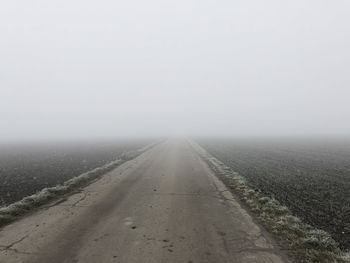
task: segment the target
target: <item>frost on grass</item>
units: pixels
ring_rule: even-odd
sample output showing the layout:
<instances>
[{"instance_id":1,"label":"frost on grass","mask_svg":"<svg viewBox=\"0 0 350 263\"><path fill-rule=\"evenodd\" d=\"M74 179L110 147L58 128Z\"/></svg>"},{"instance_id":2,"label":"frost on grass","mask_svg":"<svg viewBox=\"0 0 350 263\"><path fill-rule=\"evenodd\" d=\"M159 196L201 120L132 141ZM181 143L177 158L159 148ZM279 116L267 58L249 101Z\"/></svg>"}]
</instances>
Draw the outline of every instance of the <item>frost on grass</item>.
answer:
<instances>
[{"instance_id":1,"label":"frost on grass","mask_svg":"<svg viewBox=\"0 0 350 263\"><path fill-rule=\"evenodd\" d=\"M38 207L63 194L68 193L77 188L85 185L93 180L98 178L104 174L111 171L116 168L123 163L134 158L138 156L149 149L156 144L151 144L140 149L122 154L120 158L103 166L82 174L67 181L60 185L53 187L43 189L39 192L30 196L26 197L21 200L10 205L6 207L0 208L0 226L7 224L15 220L19 216L23 215L34 208Z\"/></svg>"},{"instance_id":2,"label":"frost on grass","mask_svg":"<svg viewBox=\"0 0 350 263\"><path fill-rule=\"evenodd\" d=\"M341 263L350 262L350 254L340 250L336 241L326 232L322 230L316 229L309 225L303 222L297 217L293 216L291 212L287 207L282 205L276 199L265 196L257 189L251 188L244 177L235 172L230 168L212 156L196 143L190 141L192 146L207 163L211 168L229 188L233 190L239 197L257 216L261 223L279 239L283 245L290 251L290 255L296 258L298 262L313 263Z\"/></svg>"}]
</instances>

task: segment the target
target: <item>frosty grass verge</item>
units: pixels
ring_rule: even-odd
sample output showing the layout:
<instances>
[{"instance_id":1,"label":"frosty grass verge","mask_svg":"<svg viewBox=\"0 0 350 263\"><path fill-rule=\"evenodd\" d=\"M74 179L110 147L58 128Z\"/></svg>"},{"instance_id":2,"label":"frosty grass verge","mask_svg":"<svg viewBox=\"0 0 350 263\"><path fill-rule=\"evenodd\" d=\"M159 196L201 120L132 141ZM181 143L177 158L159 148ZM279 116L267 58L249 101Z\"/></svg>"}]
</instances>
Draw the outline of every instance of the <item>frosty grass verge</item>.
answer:
<instances>
[{"instance_id":1,"label":"frosty grass verge","mask_svg":"<svg viewBox=\"0 0 350 263\"><path fill-rule=\"evenodd\" d=\"M287 207L282 205L276 200L272 198L264 196L261 192L250 187L245 178L240 175L211 155L195 142L190 141L191 145L223 182L243 201L258 218L264 227L276 235L284 247L288 249L290 255L300 262L310 263L313 262L325 262L323 263L334 262L341 263L350 262L350 252L341 251L336 241L326 232L315 228L303 222L297 217L293 216L291 212Z\"/></svg>"},{"instance_id":2,"label":"frosty grass verge","mask_svg":"<svg viewBox=\"0 0 350 263\"><path fill-rule=\"evenodd\" d=\"M119 166L125 162L135 158L154 146L157 143L154 143L137 150L124 153L116 160L87 172L73 178L67 181L60 185L54 187L44 188L39 192L30 196L26 197L19 201L2 208L0 208L0 226L5 225L13 221L20 216L30 211L35 208L47 203L53 199L61 195L68 193L77 188L85 185L95 179L111 171Z\"/></svg>"}]
</instances>

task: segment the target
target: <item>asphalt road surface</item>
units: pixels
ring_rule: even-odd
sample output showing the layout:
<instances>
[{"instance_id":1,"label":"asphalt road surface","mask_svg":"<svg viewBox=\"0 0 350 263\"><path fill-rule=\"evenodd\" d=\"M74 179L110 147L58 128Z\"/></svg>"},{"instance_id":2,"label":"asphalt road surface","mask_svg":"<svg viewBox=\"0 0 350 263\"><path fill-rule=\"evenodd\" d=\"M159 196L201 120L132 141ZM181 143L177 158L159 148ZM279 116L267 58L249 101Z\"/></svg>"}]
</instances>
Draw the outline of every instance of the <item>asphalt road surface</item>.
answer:
<instances>
[{"instance_id":1,"label":"asphalt road surface","mask_svg":"<svg viewBox=\"0 0 350 263\"><path fill-rule=\"evenodd\" d=\"M157 145L135 159L125 163L89 186L64 199L59 200L0 230L0 263L20 262L31 263L65 263L78 262L85 263L96 262L100 263L111 262L129 263L136 262L188 263L255 262L289 262L271 238L238 203L202 160L186 140L172 139Z\"/></svg>"}]
</instances>

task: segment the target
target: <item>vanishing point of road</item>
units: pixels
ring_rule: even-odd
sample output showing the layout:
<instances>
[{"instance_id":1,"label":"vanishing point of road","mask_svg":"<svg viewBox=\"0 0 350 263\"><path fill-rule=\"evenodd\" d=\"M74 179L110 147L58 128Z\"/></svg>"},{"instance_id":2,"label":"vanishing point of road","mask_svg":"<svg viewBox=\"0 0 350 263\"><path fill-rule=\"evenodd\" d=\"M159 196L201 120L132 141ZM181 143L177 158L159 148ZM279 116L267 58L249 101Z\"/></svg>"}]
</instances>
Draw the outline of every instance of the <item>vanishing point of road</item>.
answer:
<instances>
[{"instance_id":1,"label":"vanishing point of road","mask_svg":"<svg viewBox=\"0 0 350 263\"><path fill-rule=\"evenodd\" d=\"M270 262L289 262L272 239L241 206L193 149L187 140L171 139L157 145L136 158L123 164L97 181L67 197L50 204L4 228L0 232L0 263L7 263L96 263L116 262L121 263L181 263Z\"/></svg>"}]
</instances>

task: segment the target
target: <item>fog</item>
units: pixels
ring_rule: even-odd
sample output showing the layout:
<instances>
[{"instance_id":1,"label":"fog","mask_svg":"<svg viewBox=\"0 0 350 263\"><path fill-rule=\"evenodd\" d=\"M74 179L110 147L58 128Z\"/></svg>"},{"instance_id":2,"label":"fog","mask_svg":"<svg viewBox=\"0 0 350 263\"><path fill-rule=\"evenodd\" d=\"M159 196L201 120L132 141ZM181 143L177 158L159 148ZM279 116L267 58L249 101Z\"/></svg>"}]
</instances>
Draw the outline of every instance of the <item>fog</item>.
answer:
<instances>
[{"instance_id":1,"label":"fog","mask_svg":"<svg viewBox=\"0 0 350 263\"><path fill-rule=\"evenodd\" d=\"M27 1L14 0L1 2L0 16L0 141L20 140L173 136L342 136L350 134L350 1L310 0L277 1L267 0L228 1L187 0L165 1L156 0L144 1L139 0L119 1L66 0L54 1L37 0Z\"/></svg>"}]
</instances>

